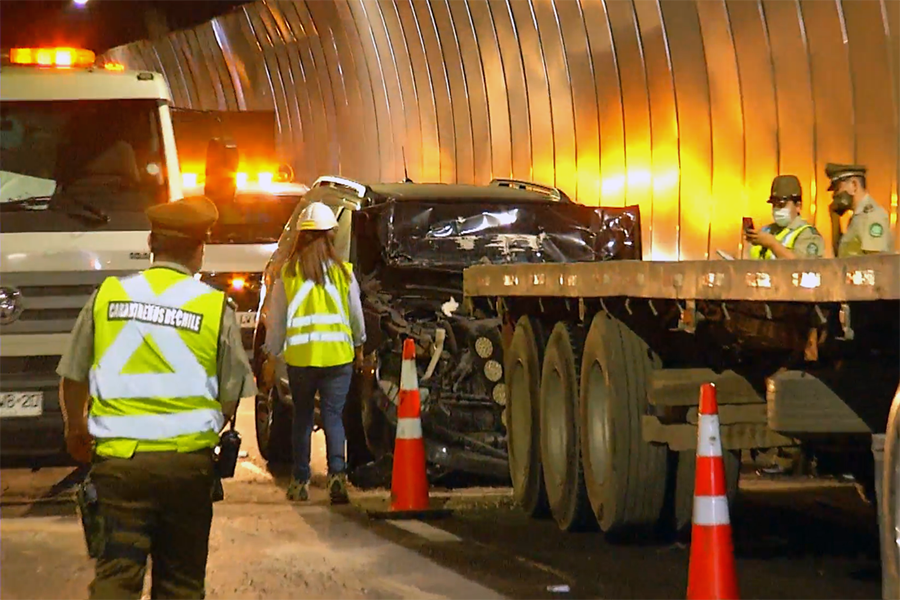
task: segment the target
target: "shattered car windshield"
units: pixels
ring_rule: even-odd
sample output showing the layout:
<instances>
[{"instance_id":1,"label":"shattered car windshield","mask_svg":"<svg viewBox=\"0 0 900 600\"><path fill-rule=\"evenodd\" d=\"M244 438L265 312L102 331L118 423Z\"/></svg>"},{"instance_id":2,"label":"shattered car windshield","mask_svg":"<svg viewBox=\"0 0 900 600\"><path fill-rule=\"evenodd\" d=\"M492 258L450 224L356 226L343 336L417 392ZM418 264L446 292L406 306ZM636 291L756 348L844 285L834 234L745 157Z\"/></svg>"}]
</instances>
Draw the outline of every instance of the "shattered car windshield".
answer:
<instances>
[{"instance_id":1,"label":"shattered car windshield","mask_svg":"<svg viewBox=\"0 0 900 600\"><path fill-rule=\"evenodd\" d=\"M148 206L165 201L167 195L166 168L156 100L81 100L76 101L5 101L0 104L0 210L3 214L3 232L66 231L90 230L97 225L97 220L71 219L71 214L84 212L115 216L111 228L134 229ZM121 213L131 213L131 218L122 222Z\"/></svg>"}]
</instances>

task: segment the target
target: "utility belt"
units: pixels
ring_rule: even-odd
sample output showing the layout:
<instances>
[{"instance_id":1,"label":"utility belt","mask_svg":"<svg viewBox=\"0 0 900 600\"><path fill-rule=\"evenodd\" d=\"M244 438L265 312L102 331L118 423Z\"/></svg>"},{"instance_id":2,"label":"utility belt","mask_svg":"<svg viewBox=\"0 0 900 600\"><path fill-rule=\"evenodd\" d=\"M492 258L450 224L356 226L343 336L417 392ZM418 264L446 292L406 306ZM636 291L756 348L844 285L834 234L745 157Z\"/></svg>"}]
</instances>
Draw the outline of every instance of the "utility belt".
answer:
<instances>
[{"instance_id":1,"label":"utility belt","mask_svg":"<svg viewBox=\"0 0 900 600\"><path fill-rule=\"evenodd\" d=\"M77 487L75 491L76 504L82 524L89 557L95 559L102 555L108 535L109 523L102 513L100 495L89 473ZM235 428L236 414L230 421L230 428L221 434L218 446L213 451L203 450L197 452L210 452L214 461L215 473L210 500L214 503L224 499L224 489L222 485L222 479L234 477L241 444L241 437ZM94 463L103 462L109 460L128 460L103 457L95 455Z\"/></svg>"}]
</instances>

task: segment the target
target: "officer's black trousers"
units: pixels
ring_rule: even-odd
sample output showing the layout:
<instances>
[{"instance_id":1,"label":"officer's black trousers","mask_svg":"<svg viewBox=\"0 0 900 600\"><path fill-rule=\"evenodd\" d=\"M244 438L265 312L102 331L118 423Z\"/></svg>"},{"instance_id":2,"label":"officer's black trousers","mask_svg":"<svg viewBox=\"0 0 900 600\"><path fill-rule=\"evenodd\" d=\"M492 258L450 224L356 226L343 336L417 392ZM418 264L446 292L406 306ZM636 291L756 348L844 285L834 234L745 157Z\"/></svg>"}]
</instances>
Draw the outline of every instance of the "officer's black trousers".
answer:
<instances>
[{"instance_id":1,"label":"officer's black trousers","mask_svg":"<svg viewBox=\"0 0 900 600\"><path fill-rule=\"evenodd\" d=\"M95 578L90 587L90 598L95 599L115 599L140 598L147 565L147 558L151 556L152 599L204 598L208 544L212 515L212 488L214 480L213 452L207 450L192 453L160 452L138 452L131 459L99 458L92 467L91 477L96 487L106 531L103 554L96 560Z\"/></svg>"}]
</instances>

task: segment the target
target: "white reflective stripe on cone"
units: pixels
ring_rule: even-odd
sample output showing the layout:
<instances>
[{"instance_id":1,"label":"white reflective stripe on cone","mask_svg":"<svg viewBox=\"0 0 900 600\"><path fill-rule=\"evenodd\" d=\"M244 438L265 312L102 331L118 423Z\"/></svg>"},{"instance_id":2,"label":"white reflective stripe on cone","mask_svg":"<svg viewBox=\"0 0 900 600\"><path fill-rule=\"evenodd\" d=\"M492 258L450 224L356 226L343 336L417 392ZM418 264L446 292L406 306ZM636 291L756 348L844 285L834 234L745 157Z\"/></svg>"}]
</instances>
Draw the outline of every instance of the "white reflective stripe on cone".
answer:
<instances>
[{"instance_id":1,"label":"white reflective stripe on cone","mask_svg":"<svg viewBox=\"0 0 900 600\"><path fill-rule=\"evenodd\" d=\"M416 367L414 359L402 361L401 370L400 389L406 391L418 391L418 387Z\"/></svg>"},{"instance_id":2,"label":"white reflective stripe on cone","mask_svg":"<svg viewBox=\"0 0 900 600\"><path fill-rule=\"evenodd\" d=\"M161 440L183 435L212 431L217 432L224 426L225 419L221 411L213 409L198 409L192 411L164 414L113 416L90 416L88 422L89 433L98 438L123 438L141 440Z\"/></svg>"},{"instance_id":3,"label":"white reflective stripe on cone","mask_svg":"<svg viewBox=\"0 0 900 600\"><path fill-rule=\"evenodd\" d=\"M720 428L719 417L716 415L699 415L698 429L697 456L712 457L722 456L722 449L720 435Z\"/></svg>"},{"instance_id":4,"label":"white reflective stripe on cone","mask_svg":"<svg viewBox=\"0 0 900 600\"><path fill-rule=\"evenodd\" d=\"M313 333L299 334L287 338L286 346L295 346L304 345L313 342L352 342L350 336L344 332L311 332Z\"/></svg>"},{"instance_id":5,"label":"white reflective stripe on cone","mask_svg":"<svg viewBox=\"0 0 900 600\"><path fill-rule=\"evenodd\" d=\"M730 523L727 498L723 496L696 496L694 500L692 522L697 525L707 526L722 525L729 525Z\"/></svg>"},{"instance_id":6,"label":"white reflective stripe on cone","mask_svg":"<svg viewBox=\"0 0 900 600\"><path fill-rule=\"evenodd\" d=\"M422 429L420 419L416 418L399 418L398 421L396 431L396 439L405 439L409 440L420 439L422 438Z\"/></svg>"},{"instance_id":7,"label":"white reflective stripe on cone","mask_svg":"<svg viewBox=\"0 0 900 600\"><path fill-rule=\"evenodd\" d=\"M301 317L294 317L290 322L289 327L294 328L298 328L313 325L333 325L340 324L344 322L343 318L339 315L333 314L315 314Z\"/></svg>"}]
</instances>

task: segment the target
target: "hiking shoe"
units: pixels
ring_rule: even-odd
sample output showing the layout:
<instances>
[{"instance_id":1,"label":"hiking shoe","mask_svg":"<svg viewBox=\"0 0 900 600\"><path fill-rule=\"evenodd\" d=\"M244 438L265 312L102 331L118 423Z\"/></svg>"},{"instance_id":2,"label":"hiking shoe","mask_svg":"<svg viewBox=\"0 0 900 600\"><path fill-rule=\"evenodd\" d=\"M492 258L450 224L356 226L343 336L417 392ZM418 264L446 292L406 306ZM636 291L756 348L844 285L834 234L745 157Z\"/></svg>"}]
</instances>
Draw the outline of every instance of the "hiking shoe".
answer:
<instances>
[{"instance_id":1,"label":"hiking shoe","mask_svg":"<svg viewBox=\"0 0 900 600\"><path fill-rule=\"evenodd\" d=\"M307 501L309 498L309 482L301 482L293 479L287 490L287 499L293 501Z\"/></svg>"},{"instance_id":2,"label":"hiking shoe","mask_svg":"<svg viewBox=\"0 0 900 600\"><path fill-rule=\"evenodd\" d=\"M349 498L347 488L347 479L345 473L336 473L328 477L328 488L330 499L332 504L344 504L349 503Z\"/></svg>"}]
</instances>

